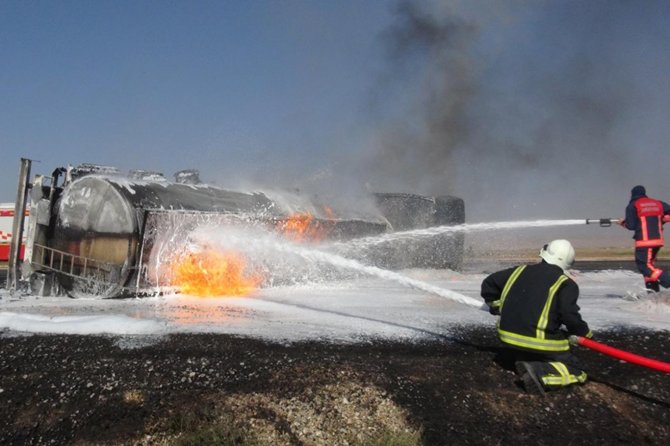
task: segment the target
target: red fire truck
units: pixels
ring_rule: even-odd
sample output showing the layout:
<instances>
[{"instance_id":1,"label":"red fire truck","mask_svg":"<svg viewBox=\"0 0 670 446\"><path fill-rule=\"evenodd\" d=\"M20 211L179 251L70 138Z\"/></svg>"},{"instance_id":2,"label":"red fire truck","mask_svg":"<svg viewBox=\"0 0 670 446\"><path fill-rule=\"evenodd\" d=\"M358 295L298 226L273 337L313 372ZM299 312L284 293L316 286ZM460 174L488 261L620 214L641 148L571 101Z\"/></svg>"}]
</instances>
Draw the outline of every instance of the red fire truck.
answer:
<instances>
[{"instance_id":1,"label":"red fire truck","mask_svg":"<svg viewBox=\"0 0 670 446\"><path fill-rule=\"evenodd\" d=\"M15 208L14 203L0 203L0 264L8 262L10 250L10 245L12 237L13 219L14 221ZM20 257L23 259L26 235L24 235L21 246ZM29 213L27 210L25 216L28 217Z\"/></svg>"}]
</instances>

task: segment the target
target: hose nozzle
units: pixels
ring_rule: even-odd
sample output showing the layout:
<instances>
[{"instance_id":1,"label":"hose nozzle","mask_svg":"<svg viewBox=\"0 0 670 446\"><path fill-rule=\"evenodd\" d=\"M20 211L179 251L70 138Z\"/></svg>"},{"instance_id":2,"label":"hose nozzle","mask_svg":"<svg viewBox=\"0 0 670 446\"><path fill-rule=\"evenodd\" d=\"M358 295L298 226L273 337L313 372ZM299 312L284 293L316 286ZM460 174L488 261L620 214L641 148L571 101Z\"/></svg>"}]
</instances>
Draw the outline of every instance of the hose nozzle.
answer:
<instances>
[{"instance_id":1,"label":"hose nozzle","mask_svg":"<svg viewBox=\"0 0 670 446\"><path fill-rule=\"evenodd\" d=\"M602 227L608 227L612 225L614 223L619 223L620 219L608 218L602 218L600 219L586 219L586 224L598 224Z\"/></svg>"}]
</instances>

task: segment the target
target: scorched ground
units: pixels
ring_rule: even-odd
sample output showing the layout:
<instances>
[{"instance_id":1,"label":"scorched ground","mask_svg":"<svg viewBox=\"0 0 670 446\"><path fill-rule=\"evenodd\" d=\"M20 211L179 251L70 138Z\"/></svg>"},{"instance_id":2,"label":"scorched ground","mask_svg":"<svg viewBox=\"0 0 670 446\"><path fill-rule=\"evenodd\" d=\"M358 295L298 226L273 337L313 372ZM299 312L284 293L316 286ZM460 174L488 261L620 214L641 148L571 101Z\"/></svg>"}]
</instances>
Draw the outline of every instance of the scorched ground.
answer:
<instances>
[{"instance_id":1,"label":"scorched ground","mask_svg":"<svg viewBox=\"0 0 670 446\"><path fill-rule=\"evenodd\" d=\"M596 444L670 444L670 379L664 374L617 361L588 350L578 350L592 377L586 385L541 396L524 394L508 365L500 362L500 347L490 327L459 327L454 336L417 343L387 342L368 339L352 345L316 342L277 344L226 335L172 335L162 338L129 338L90 336L16 336L5 332L0 345L0 443L8 445L41 444L258 444L315 445L378 444ZM597 333L612 346L651 356L670 351L670 333L664 331L621 330Z\"/></svg>"}]
</instances>

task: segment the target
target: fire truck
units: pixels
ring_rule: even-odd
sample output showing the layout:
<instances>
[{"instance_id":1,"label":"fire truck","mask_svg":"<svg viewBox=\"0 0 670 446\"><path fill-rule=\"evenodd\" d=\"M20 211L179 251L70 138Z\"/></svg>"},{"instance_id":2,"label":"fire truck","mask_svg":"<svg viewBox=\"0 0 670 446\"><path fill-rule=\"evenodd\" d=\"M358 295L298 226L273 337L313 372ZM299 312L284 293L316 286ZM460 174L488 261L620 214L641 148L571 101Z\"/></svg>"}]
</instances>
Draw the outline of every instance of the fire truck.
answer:
<instances>
[{"instance_id":1,"label":"fire truck","mask_svg":"<svg viewBox=\"0 0 670 446\"><path fill-rule=\"evenodd\" d=\"M0 203L0 265L5 265L9 259L10 245L12 237L12 230L15 212L15 207L14 203ZM23 259L25 247L26 235L24 234L21 245L20 258ZM29 210L26 210L25 214L26 220L29 215Z\"/></svg>"}]
</instances>

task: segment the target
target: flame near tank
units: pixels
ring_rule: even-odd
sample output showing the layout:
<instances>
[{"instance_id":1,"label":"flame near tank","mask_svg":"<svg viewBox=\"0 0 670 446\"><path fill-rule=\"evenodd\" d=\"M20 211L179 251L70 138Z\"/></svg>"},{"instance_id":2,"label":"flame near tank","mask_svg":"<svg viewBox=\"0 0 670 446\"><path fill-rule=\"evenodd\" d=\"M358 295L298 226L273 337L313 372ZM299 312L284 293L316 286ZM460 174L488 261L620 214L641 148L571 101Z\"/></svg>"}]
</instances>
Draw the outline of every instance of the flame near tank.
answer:
<instances>
[{"instance_id":1,"label":"flame near tank","mask_svg":"<svg viewBox=\"0 0 670 446\"><path fill-rule=\"evenodd\" d=\"M192 251L180 256L171 266L172 285L178 288L180 293L200 297L235 296L244 296L252 293L261 286L264 280L263 275L251 268L249 259L242 253L236 250L223 250L205 247L196 251ZM312 243L319 242L326 238L332 227L328 221L324 222L316 219L312 214L305 212L293 214L275 225L275 230L281 234L284 238L292 242L303 243Z\"/></svg>"},{"instance_id":2,"label":"flame near tank","mask_svg":"<svg viewBox=\"0 0 670 446\"><path fill-rule=\"evenodd\" d=\"M296 213L289 216L276 225L277 231L283 235L286 239L296 242L319 242L323 240L327 237L333 226L334 225L328 223L333 220L332 212L329 208L325 208L329 221L322 221L318 220L309 212Z\"/></svg>"},{"instance_id":3,"label":"flame near tank","mask_svg":"<svg viewBox=\"0 0 670 446\"><path fill-rule=\"evenodd\" d=\"M178 287L181 293L201 297L242 296L250 294L259 287L263 280L262 275L250 269L244 255L233 251L222 252L211 249L205 249L196 253L189 253L181 257L173 266L174 285Z\"/></svg>"}]
</instances>

